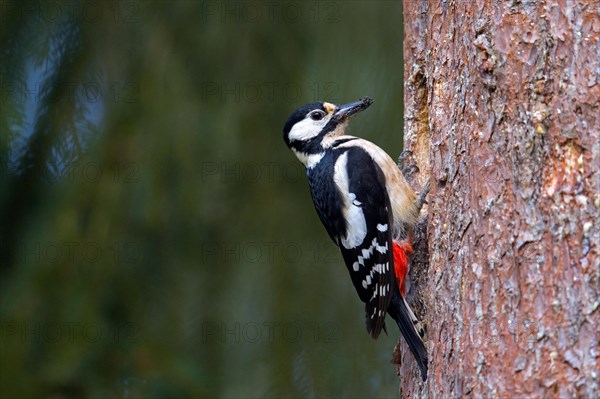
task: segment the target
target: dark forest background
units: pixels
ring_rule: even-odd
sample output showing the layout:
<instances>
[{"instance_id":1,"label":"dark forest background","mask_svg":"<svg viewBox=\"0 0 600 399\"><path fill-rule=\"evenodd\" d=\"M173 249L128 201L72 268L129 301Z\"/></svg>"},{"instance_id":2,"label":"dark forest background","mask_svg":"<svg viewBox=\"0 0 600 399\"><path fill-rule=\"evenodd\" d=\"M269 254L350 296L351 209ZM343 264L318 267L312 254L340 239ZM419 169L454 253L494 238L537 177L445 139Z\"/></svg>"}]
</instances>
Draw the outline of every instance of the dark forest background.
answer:
<instances>
[{"instance_id":1,"label":"dark forest background","mask_svg":"<svg viewBox=\"0 0 600 399\"><path fill-rule=\"evenodd\" d=\"M389 359L399 331L374 341L366 334L363 311L337 249L330 242L313 209L303 168L282 142L282 127L289 114L303 103L319 100L344 103L370 94L376 104L352 123L351 132L374 141L395 157L401 153L402 121L402 4L389 1L307 2L122 1L118 2L1 1L0 8L0 386L1 397L397 397L397 377Z\"/></svg>"}]
</instances>

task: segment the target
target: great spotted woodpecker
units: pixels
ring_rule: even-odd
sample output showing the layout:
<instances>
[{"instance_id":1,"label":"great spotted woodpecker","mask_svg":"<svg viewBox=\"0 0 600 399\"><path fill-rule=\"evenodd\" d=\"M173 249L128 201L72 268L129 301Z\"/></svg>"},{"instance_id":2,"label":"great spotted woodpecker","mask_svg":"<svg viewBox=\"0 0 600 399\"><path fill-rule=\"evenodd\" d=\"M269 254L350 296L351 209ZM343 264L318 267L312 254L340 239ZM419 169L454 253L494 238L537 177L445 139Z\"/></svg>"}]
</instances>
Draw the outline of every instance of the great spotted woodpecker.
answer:
<instances>
[{"instance_id":1,"label":"great spotted woodpecker","mask_svg":"<svg viewBox=\"0 0 600 399\"><path fill-rule=\"evenodd\" d=\"M424 381L427 374L427 352L422 341L423 329L405 299L407 290L408 258L412 251L411 242L412 230L428 190L423 190L419 198L406 181L396 164L382 149L368 141L344 133L351 116L367 108L372 104L372 99L367 98L340 106L326 102L316 102L304 105L290 116L283 129L284 141L306 168L312 198L319 217L332 240L339 247L355 288L361 300L365 303L367 332L376 339L385 325L386 312L394 319L418 363Z\"/></svg>"}]
</instances>

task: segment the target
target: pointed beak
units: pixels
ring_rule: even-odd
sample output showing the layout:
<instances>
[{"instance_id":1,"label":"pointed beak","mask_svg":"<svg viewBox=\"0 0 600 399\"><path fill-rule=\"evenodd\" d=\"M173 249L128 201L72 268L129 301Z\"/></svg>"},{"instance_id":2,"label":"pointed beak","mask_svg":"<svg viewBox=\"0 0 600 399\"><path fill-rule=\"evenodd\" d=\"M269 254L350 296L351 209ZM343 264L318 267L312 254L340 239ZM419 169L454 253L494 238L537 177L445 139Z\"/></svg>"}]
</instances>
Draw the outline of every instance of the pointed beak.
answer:
<instances>
[{"instance_id":1,"label":"pointed beak","mask_svg":"<svg viewBox=\"0 0 600 399\"><path fill-rule=\"evenodd\" d=\"M335 111L334 116L338 121L342 121L355 114L368 108L373 102L373 101L370 97L366 97L362 99L354 102L344 104L337 107L339 108Z\"/></svg>"}]
</instances>

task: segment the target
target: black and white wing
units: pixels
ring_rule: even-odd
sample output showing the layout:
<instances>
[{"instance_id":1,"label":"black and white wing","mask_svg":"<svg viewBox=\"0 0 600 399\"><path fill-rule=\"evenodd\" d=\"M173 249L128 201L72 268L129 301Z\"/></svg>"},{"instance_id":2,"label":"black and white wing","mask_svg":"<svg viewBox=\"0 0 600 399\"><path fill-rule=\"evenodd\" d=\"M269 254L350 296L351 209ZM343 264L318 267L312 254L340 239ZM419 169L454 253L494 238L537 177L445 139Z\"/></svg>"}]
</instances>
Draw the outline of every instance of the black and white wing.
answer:
<instances>
[{"instance_id":1,"label":"black and white wing","mask_svg":"<svg viewBox=\"0 0 600 399\"><path fill-rule=\"evenodd\" d=\"M322 182L329 180L316 177L310 180L317 212L331 237L340 248L358 295L365 304L367 329L373 338L377 338L383 328L387 310L391 299L391 290L395 280L393 269L392 243L391 238L392 216L390 202L386 189L383 173L368 153L358 146L336 150L336 156L329 165L334 169L320 172L330 176L333 171L333 187L313 187L313 183Z\"/></svg>"}]
</instances>

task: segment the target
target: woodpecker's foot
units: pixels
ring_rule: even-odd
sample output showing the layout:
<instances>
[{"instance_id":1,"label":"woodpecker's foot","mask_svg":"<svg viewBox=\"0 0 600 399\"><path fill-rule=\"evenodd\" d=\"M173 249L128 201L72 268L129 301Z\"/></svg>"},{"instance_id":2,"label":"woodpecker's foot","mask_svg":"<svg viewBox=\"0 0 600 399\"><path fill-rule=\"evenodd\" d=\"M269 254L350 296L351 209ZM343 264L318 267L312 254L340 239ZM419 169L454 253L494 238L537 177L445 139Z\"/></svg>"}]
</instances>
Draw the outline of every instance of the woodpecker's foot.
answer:
<instances>
[{"instance_id":1,"label":"woodpecker's foot","mask_svg":"<svg viewBox=\"0 0 600 399\"><path fill-rule=\"evenodd\" d=\"M398 158L397 163L398 168L399 168L404 176L408 181L412 181L414 175L418 174L420 170L417 164L413 163L405 166L405 162L407 157L409 157L413 152L405 149Z\"/></svg>"},{"instance_id":2,"label":"woodpecker's foot","mask_svg":"<svg viewBox=\"0 0 600 399\"><path fill-rule=\"evenodd\" d=\"M397 165L400 170L403 170L404 168L404 162L407 156L411 154L412 152L408 150L404 150L399 156L397 161Z\"/></svg>"},{"instance_id":3,"label":"woodpecker's foot","mask_svg":"<svg viewBox=\"0 0 600 399\"><path fill-rule=\"evenodd\" d=\"M407 179L412 180L412 176L418 173L419 173L420 169L419 168L416 164L411 164L401 170L403 174Z\"/></svg>"},{"instance_id":4,"label":"woodpecker's foot","mask_svg":"<svg viewBox=\"0 0 600 399\"><path fill-rule=\"evenodd\" d=\"M426 200L426 196L427 196L430 190L430 183L428 180L427 182L420 192L419 197L416 202L415 205L418 209L420 211L424 204L429 204Z\"/></svg>"}]
</instances>

